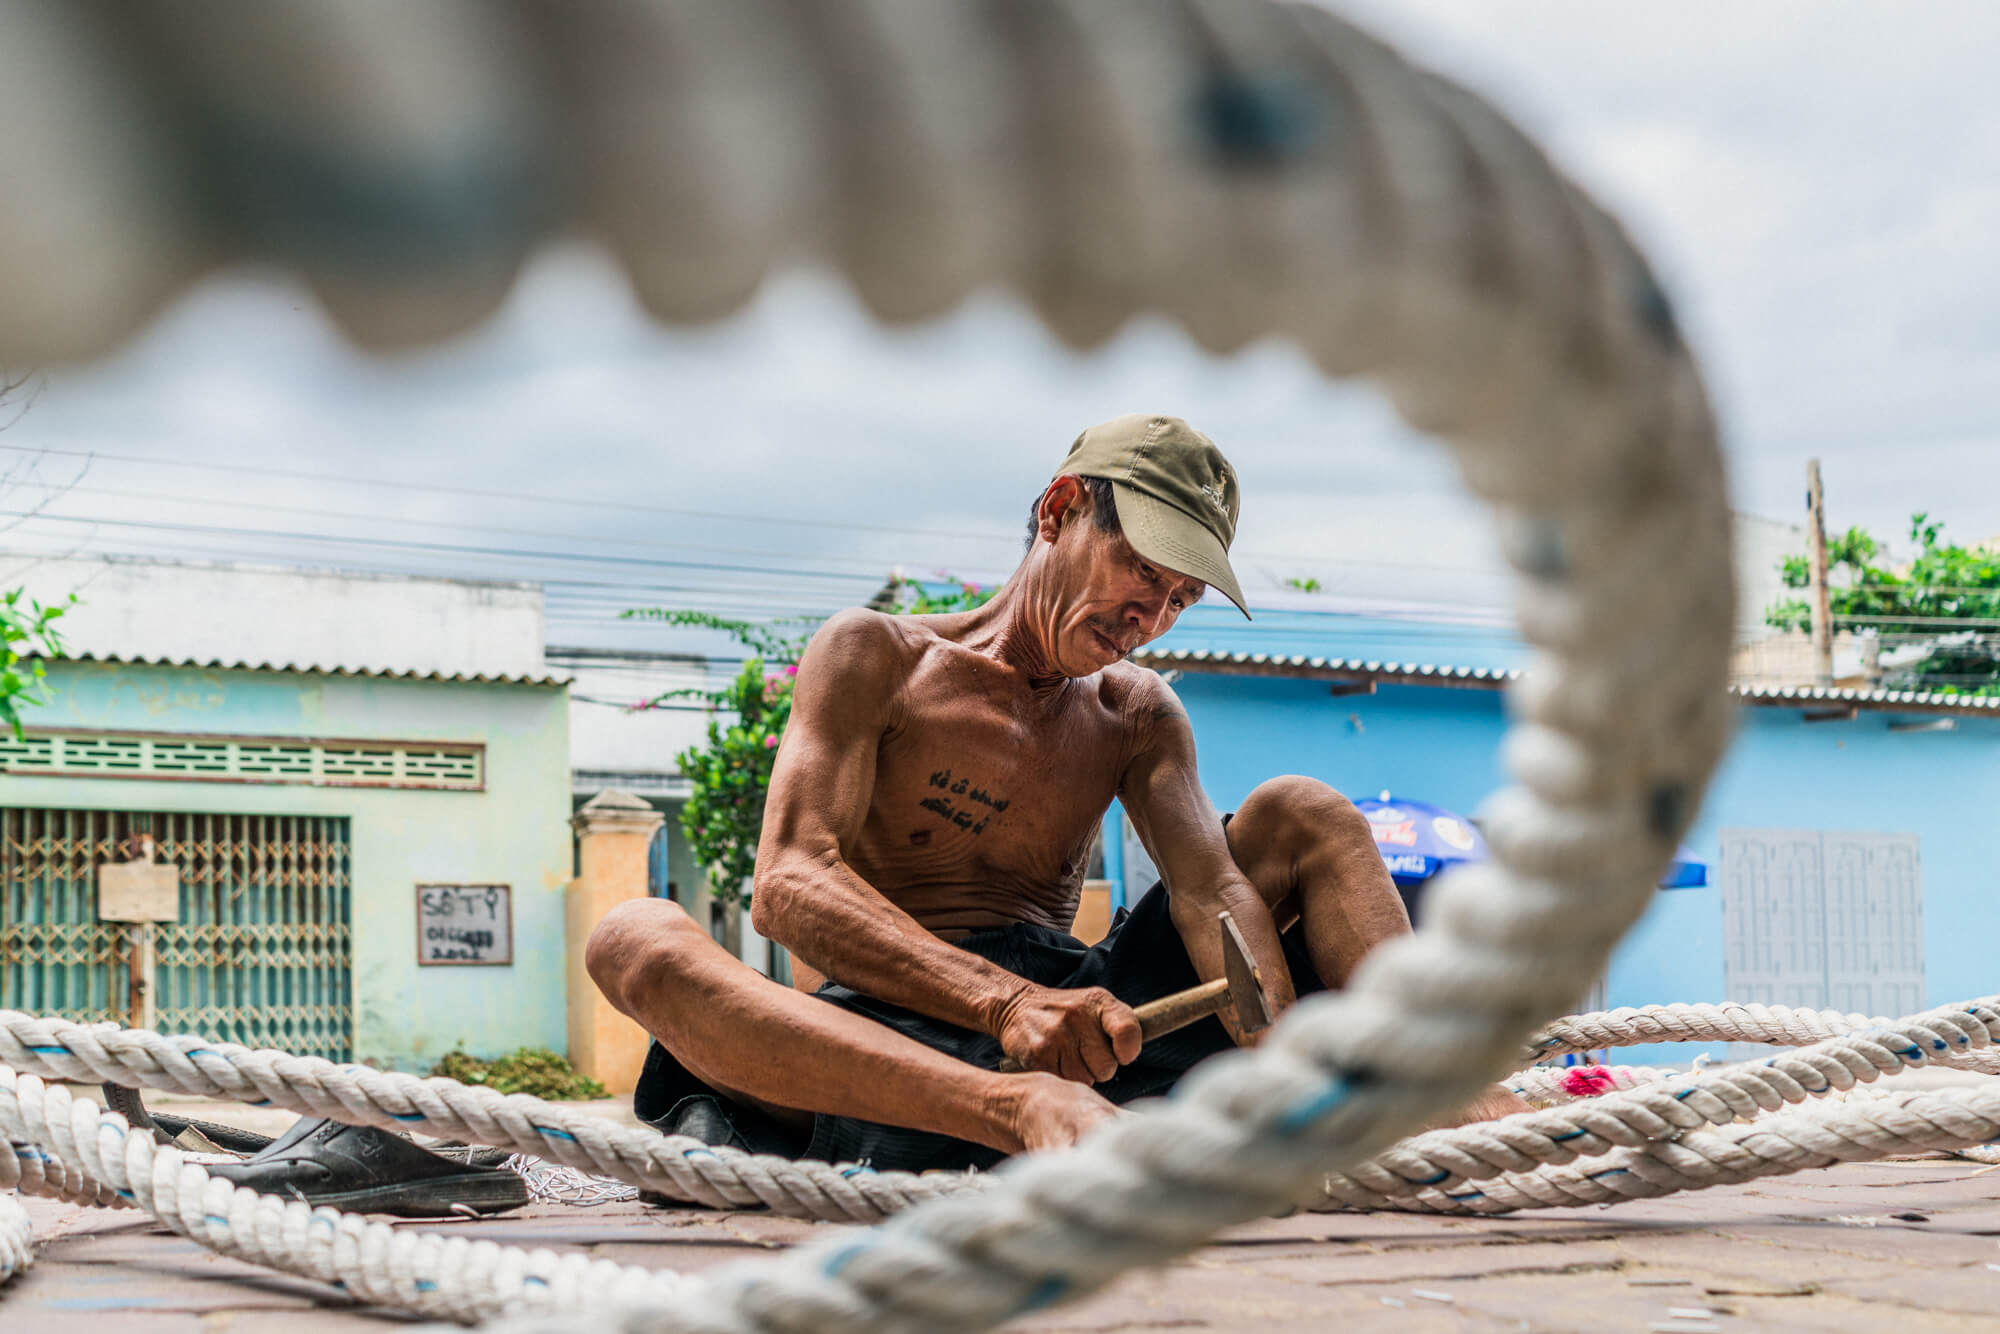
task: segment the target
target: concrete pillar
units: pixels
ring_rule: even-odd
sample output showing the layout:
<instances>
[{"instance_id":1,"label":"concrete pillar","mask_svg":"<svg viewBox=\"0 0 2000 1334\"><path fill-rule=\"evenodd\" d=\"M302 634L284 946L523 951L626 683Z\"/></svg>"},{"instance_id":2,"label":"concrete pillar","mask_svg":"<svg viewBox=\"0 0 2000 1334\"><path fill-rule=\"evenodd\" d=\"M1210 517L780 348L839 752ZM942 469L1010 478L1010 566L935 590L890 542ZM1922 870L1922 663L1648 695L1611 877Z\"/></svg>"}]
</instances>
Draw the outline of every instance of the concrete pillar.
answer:
<instances>
[{"instance_id":1,"label":"concrete pillar","mask_svg":"<svg viewBox=\"0 0 2000 1334\"><path fill-rule=\"evenodd\" d=\"M615 904L648 896L649 847L664 817L634 794L614 789L599 794L578 810L571 821L579 840L579 873L566 890L566 980L568 1056L577 1071L600 1081L614 1094L628 1093L635 1087L649 1040L644 1030L611 1007L589 978L584 965L585 947L592 929Z\"/></svg>"}]
</instances>

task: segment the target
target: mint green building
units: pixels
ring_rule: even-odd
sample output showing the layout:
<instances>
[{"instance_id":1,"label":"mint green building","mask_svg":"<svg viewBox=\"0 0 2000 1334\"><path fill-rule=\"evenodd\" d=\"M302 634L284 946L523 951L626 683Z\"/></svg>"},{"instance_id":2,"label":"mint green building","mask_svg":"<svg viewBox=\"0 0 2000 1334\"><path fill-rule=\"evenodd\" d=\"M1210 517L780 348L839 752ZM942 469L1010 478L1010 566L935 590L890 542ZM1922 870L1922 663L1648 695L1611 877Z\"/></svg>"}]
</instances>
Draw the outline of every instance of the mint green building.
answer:
<instances>
[{"instance_id":1,"label":"mint green building","mask_svg":"<svg viewBox=\"0 0 2000 1334\"><path fill-rule=\"evenodd\" d=\"M482 674L132 658L102 654L48 664L50 703L31 712L25 740L0 737L0 1007L88 1020L142 1021L160 1029L419 1072L456 1045L487 1056L525 1045L564 1048L564 889L573 871L567 686L540 673ZM159 863L139 878L171 883L173 918L149 926L99 918L105 865L129 861Z\"/></svg>"}]
</instances>

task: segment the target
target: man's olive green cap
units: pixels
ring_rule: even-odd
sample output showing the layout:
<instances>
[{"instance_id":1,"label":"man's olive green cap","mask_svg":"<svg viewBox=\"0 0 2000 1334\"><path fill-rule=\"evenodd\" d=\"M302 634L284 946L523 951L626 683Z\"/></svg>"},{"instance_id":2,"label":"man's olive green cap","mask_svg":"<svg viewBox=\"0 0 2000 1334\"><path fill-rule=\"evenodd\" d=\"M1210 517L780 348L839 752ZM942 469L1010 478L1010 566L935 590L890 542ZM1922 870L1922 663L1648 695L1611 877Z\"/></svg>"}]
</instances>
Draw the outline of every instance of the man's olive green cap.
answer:
<instances>
[{"instance_id":1,"label":"man's olive green cap","mask_svg":"<svg viewBox=\"0 0 2000 1334\"><path fill-rule=\"evenodd\" d=\"M1226 558L1239 514L1240 490L1234 470L1211 440L1179 418L1134 413L1091 428L1078 437L1056 474L1101 478L1112 482L1118 519L1132 548L1148 561L1217 588L1249 618L1239 584Z\"/></svg>"}]
</instances>

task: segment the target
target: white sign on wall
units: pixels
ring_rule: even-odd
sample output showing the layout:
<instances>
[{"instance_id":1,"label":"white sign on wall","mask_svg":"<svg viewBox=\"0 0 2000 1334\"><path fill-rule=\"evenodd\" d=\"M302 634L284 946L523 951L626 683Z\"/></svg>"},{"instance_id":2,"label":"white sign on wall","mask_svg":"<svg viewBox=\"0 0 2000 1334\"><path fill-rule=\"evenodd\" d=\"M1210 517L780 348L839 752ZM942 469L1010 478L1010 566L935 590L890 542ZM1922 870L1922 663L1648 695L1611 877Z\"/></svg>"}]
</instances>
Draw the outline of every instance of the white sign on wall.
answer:
<instances>
[{"instance_id":1,"label":"white sign on wall","mask_svg":"<svg viewBox=\"0 0 2000 1334\"><path fill-rule=\"evenodd\" d=\"M420 965L506 965L512 963L511 917L511 890L509 885L429 885L417 885L417 921L418 961Z\"/></svg>"}]
</instances>

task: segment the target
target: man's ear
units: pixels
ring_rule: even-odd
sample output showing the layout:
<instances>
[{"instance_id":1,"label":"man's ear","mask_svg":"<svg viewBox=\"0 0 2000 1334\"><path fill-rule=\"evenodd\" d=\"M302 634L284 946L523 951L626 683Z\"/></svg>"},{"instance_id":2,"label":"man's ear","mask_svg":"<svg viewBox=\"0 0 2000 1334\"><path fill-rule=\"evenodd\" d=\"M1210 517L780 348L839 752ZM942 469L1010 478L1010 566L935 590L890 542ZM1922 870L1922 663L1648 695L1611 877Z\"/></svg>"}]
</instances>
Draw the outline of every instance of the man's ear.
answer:
<instances>
[{"instance_id":1,"label":"man's ear","mask_svg":"<svg viewBox=\"0 0 2000 1334\"><path fill-rule=\"evenodd\" d=\"M1038 508L1038 540L1056 542L1062 527L1071 517L1087 512L1089 493L1079 477L1066 474L1055 479L1044 492Z\"/></svg>"}]
</instances>

